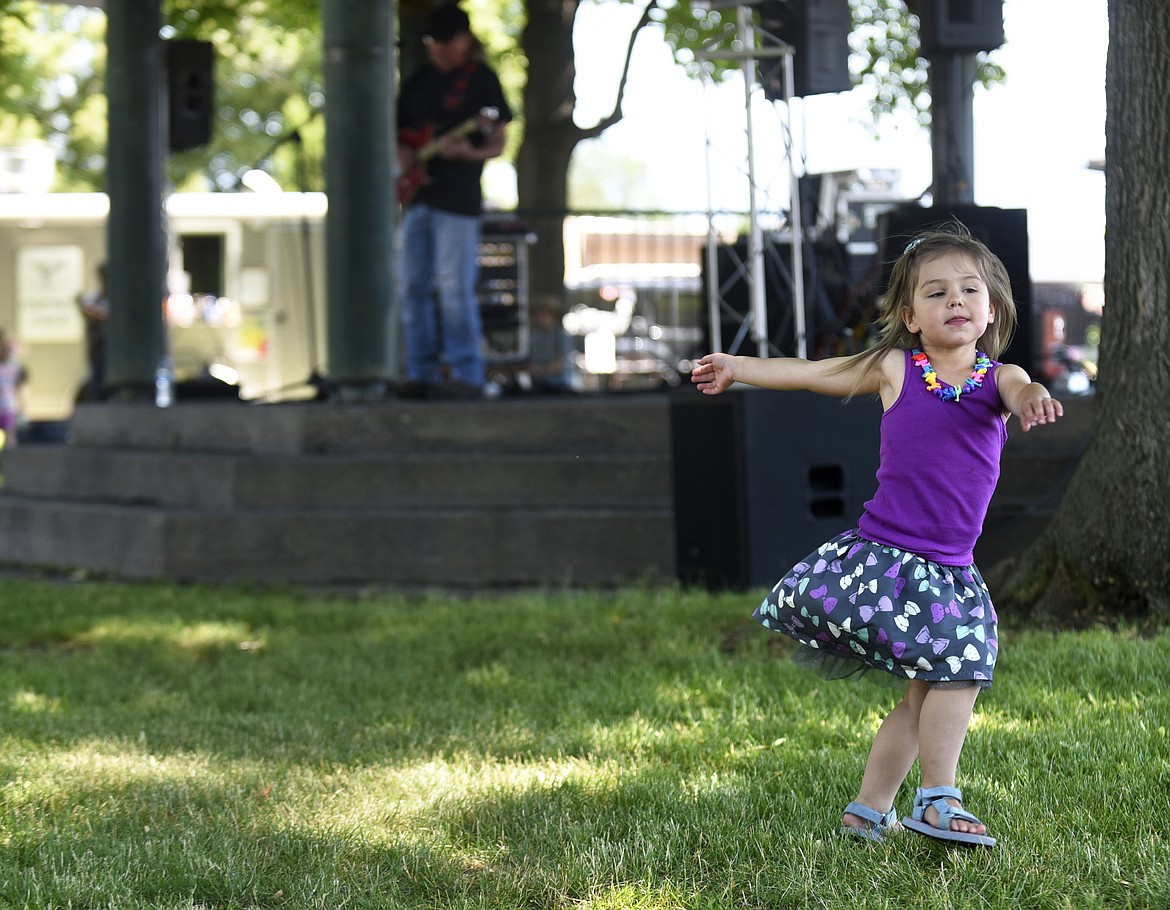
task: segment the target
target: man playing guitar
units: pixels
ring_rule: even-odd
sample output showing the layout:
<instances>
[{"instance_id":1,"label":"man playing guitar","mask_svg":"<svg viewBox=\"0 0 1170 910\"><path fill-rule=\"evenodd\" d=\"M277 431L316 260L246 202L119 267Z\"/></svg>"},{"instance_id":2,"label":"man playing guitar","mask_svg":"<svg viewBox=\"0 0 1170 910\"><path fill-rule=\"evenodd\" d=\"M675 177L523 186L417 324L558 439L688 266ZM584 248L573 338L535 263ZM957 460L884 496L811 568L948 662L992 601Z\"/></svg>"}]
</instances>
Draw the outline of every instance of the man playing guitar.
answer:
<instances>
[{"instance_id":1,"label":"man playing guitar","mask_svg":"<svg viewBox=\"0 0 1170 910\"><path fill-rule=\"evenodd\" d=\"M406 379L399 392L404 397L479 397L486 378L480 343L481 328L476 290L478 245L482 207L481 179L484 161L499 155L505 147L507 123L513 118L496 75L484 61L482 47L471 31L467 14L454 5L435 9L424 40L429 60L404 83L397 103L399 196L404 205L399 270L407 360Z\"/></svg>"},{"instance_id":2,"label":"man playing guitar","mask_svg":"<svg viewBox=\"0 0 1170 910\"><path fill-rule=\"evenodd\" d=\"M412 201L420 188L430 181L428 169L431 160L443 153L451 155L457 139L478 132L486 135L494 129L500 113L496 108L483 108L476 117L469 118L440 135L435 136L433 126L429 124L421 130L401 129L398 135L398 144L406 147L399 160L404 163L414 162L408 171L400 174L397 180L398 200L402 206Z\"/></svg>"}]
</instances>

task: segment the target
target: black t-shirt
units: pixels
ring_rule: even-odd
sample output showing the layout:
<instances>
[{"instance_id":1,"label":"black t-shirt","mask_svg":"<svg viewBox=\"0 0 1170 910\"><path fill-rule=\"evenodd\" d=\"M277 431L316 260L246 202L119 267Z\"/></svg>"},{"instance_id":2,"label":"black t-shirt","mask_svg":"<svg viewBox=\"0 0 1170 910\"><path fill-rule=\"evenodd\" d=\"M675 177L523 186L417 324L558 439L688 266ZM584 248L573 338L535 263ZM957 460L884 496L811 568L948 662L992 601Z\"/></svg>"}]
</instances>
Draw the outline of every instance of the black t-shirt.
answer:
<instances>
[{"instance_id":1,"label":"black t-shirt","mask_svg":"<svg viewBox=\"0 0 1170 910\"><path fill-rule=\"evenodd\" d=\"M423 65L404 85L397 105L397 126L399 130L423 130L429 127L433 136L439 136L479 114L484 107L498 110L497 128L513 118L496 74L482 62L475 62L448 73L441 72L430 64ZM459 214L478 215L482 207L482 162L451 161L433 157L426 168L429 181L420 188L413 201L424 202L439 209ZM483 132L474 132L469 136L474 145L481 145L485 138Z\"/></svg>"}]
</instances>

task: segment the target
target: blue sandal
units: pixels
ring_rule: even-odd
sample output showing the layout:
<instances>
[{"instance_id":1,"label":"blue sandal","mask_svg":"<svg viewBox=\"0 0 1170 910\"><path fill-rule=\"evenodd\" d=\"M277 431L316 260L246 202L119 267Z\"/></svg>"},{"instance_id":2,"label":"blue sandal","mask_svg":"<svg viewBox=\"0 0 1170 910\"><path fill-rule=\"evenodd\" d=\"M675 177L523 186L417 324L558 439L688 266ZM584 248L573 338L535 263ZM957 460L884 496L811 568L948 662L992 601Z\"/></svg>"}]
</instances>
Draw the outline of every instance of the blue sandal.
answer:
<instances>
[{"instance_id":1,"label":"blue sandal","mask_svg":"<svg viewBox=\"0 0 1170 910\"><path fill-rule=\"evenodd\" d=\"M943 786L928 789L918 788L911 818L903 818L901 822L904 827L930 838L970 846L992 847L996 845L996 839L990 836L950 830L952 819L958 819L976 824L983 824L980 820L963 808L954 806L947 802L947 797L962 801L962 794L958 788ZM924 820L924 812L931 805L938 813L938 825L931 825Z\"/></svg>"},{"instance_id":2,"label":"blue sandal","mask_svg":"<svg viewBox=\"0 0 1170 910\"><path fill-rule=\"evenodd\" d=\"M869 823L868 827L855 827L842 822L841 833L877 842L883 842L889 836L898 825L897 814L892 807L885 815L869 807L857 802L850 802L844 811L864 820Z\"/></svg>"}]
</instances>

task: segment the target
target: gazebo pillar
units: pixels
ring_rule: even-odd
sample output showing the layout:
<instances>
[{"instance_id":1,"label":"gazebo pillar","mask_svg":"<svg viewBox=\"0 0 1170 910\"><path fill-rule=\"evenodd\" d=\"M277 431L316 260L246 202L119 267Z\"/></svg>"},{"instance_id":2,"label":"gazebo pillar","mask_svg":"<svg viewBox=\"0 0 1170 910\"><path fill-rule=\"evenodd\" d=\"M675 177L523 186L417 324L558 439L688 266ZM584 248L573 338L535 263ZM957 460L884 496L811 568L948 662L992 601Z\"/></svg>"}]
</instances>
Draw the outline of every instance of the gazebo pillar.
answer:
<instances>
[{"instance_id":1,"label":"gazebo pillar","mask_svg":"<svg viewBox=\"0 0 1170 910\"><path fill-rule=\"evenodd\" d=\"M163 97L160 87L164 82L163 47L159 37L161 14L158 4L133 0L106 0L108 61L107 68L108 130L106 185L110 206L107 228L108 293L109 297L107 384L113 398L123 400L153 400L155 372L166 353L166 333L162 307L166 291L166 238L163 205Z\"/></svg>"},{"instance_id":2,"label":"gazebo pillar","mask_svg":"<svg viewBox=\"0 0 1170 910\"><path fill-rule=\"evenodd\" d=\"M329 205L326 226L328 376L342 401L380 397L397 369L397 330L393 312L394 291L393 240L397 209L392 166L395 89L394 4L392 0L323 0L324 68L328 94L325 177ZM167 352L163 303L166 293L166 232L163 195L165 153L164 68L160 4L134 0L104 0L107 16L109 135L107 151L109 318L108 384L116 400L151 400L155 374Z\"/></svg>"},{"instance_id":3,"label":"gazebo pillar","mask_svg":"<svg viewBox=\"0 0 1170 910\"><path fill-rule=\"evenodd\" d=\"M326 89L326 135L325 180L329 203L326 224L328 374L342 401L381 397L396 371L397 347L396 321L392 317L394 294L393 236L397 205L393 175L391 133L394 122L394 5L391 0L323 0L324 70Z\"/></svg>"}]
</instances>

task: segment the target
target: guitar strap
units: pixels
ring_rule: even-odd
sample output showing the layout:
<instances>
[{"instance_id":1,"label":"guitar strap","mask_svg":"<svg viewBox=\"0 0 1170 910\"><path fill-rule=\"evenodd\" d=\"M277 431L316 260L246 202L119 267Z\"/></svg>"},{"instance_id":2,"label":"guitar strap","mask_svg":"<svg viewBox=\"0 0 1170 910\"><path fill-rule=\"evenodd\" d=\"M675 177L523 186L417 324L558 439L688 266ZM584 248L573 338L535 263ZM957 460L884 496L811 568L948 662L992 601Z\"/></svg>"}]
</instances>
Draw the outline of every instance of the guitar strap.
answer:
<instances>
[{"instance_id":1,"label":"guitar strap","mask_svg":"<svg viewBox=\"0 0 1170 910\"><path fill-rule=\"evenodd\" d=\"M441 98L441 104L445 112L449 114L457 110L465 101L472 77L476 70L477 65L474 61L461 68L446 94Z\"/></svg>"}]
</instances>

